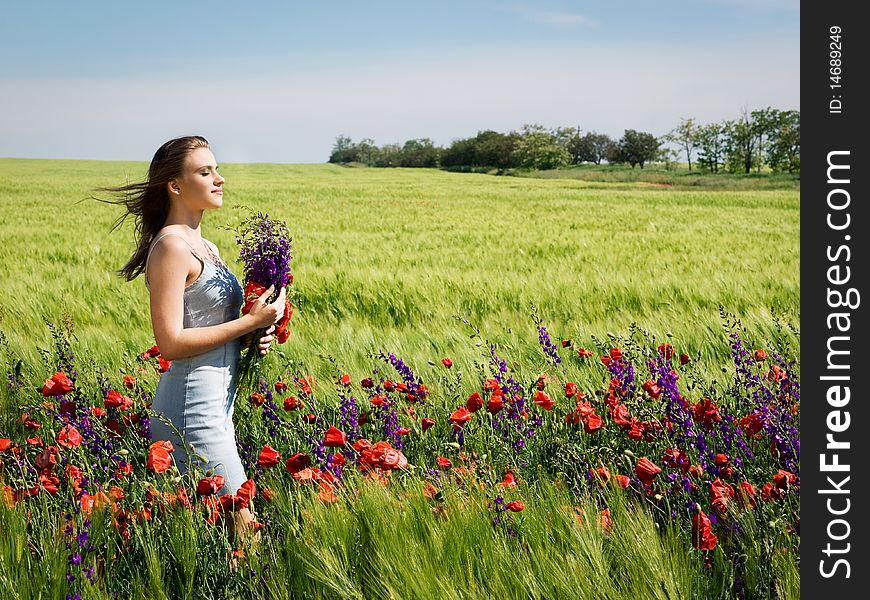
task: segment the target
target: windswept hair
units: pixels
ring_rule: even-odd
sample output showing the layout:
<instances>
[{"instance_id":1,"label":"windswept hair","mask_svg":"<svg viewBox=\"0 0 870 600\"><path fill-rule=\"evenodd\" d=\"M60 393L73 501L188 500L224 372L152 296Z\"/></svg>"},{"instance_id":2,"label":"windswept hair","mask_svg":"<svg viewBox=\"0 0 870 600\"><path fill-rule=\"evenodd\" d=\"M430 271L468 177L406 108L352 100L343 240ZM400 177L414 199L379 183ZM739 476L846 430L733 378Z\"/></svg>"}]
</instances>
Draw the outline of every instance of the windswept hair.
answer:
<instances>
[{"instance_id":1,"label":"windswept hair","mask_svg":"<svg viewBox=\"0 0 870 600\"><path fill-rule=\"evenodd\" d=\"M112 226L112 231L116 230L131 214L134 218L137 243L136 249L128 261L117 273L129 282L144 272L148 253L151 242L164 225L168 216L170 205L167 184L182 175L186 157L192 151L198 148L208 148L208 141L202 136L185 136L169 140L158 148L151 161L146 181L121 186L101 188L96 190L116 194L117 198L100 201L124 206L126 211Z\"/></svg>"}]
</instances>

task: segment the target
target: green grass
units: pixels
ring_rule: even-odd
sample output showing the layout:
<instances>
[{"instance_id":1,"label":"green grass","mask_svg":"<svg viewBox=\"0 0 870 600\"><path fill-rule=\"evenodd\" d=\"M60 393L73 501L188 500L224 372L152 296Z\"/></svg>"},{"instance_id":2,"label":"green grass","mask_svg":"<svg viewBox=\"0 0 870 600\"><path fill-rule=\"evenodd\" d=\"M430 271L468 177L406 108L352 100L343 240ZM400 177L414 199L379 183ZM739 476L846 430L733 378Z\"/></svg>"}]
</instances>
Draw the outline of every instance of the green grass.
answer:
<instances>
[{"instance_id":1,"label":"green grass","mask_svg":"<svg viewBox=\"0 0 870 600\"><path fill-rule=\"evenodd\" d=\"M632 322L662 337L669 332L681 347L718 365L728 354L723 346L718 311L720 303L760 335L771 333L771 307L796 324L799 316L799 195L795 190L688 191L574 181L498 177L406 169L350 169L329 165L223 165L227 182L224 208L205 216L203 229L241 277L232 233L221 228L238 224L247 205L286 221L294 235L297 308L287 354L308 360L320 354L334 356L349 369L362 363L368 348L384 346L415 362L447 355L470 362L476 354L452 316L461 314L480 326L487 337L514 344L536 338L529 317L530 302L537 305L552 335L584 340L610 332L625 333ZM0 203L3 243L0 247L0 326L23 356L30 359L49 339L42 320L70 315L78 341L98 358L116 364L123 352L138 353L152 343L147 295L142 278L127 284L113 274L131 254L133 243L130 226L109 233L120 209L88 199L94 188L141 178L147 166L141 163L1 159L0 164Z\"/></svg>"}]
</instances>

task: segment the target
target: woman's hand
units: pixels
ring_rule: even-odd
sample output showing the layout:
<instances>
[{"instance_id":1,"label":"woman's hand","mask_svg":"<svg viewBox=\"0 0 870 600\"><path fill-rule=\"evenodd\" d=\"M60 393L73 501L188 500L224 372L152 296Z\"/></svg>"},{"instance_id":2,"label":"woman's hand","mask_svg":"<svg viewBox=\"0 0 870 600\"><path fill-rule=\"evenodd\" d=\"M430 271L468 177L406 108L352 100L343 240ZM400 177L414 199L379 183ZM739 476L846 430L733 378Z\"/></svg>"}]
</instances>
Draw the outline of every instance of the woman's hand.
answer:
<instances>
[{"instance_id":1,"label":"woman's hand","mask_svg":"<svg viewBox=\"0 0 870 600\"><path fill-rule=\"evenodd\" d=\"M286 298L286 288L283 286L275 302L269 303L267 301L274 291L275 286L273 285L266 289L260 297L256 299L248 313L254 320L256 324L255 329L266 328L277 323L284 314Z\"/></svg>"},{"instance_id":2,"label":"woman's hand","mask_svg":"<svg viewBox=\"0 0 870 600\"><path fill-rule=\"evenodd\" d=\"M273 335L272 335L276 328L276 326L272 324L265 332L265 333L259 340L258 346L260 355L265 356L269 350L271 343L273 339Z\"/></svg>"}]
</instances>

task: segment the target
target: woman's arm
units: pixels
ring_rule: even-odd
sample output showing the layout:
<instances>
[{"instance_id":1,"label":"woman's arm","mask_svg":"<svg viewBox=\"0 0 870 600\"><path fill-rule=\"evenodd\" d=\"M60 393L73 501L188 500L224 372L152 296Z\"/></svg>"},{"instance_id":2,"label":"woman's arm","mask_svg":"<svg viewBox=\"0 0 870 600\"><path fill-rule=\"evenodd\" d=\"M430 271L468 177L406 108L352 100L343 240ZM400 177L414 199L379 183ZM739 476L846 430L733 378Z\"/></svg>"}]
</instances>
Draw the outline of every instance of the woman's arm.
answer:
<instances>
[{"instance_id":1,"label":"woman's arm","mask_svg":"<svg viewBox=\"0 0 870 600\"><path fill-rule=\"evenodd\" d=\"M148 263L148 278L150 289L150 308L155 340L165 360L173 360L197 355L227 343L257 329L267 327L277 322L283 314L286 293L283 288L275 302L269 304L265 301L272 294L273 287L266 291L245 316L218 325L194 328L183 328L183 295L188 275L200 273L201 263L191 254L187 242L174 236L165 236L154 249Z\"/></svg>"}]
</instances>

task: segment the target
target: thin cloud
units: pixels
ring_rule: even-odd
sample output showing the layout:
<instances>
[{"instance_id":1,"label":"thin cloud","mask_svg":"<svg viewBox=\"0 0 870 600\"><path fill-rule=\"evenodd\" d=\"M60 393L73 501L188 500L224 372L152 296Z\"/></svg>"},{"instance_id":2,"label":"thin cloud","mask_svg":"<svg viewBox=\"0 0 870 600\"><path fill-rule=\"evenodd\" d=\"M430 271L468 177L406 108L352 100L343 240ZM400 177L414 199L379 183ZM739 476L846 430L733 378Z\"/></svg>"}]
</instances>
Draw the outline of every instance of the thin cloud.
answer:
<instances>
[{"instance_id":1,"label":"thin cloud","mask_svg":"<svg viewBox=\"0 0 870 600\"><path fill-rule=\"evenodd\" d=\"M561 28L579 26L598 26L597 22L583 15L573 13L552 11L534 12L529 11L523 14L524 18L530 22L542 25Z\"/></svg>"},{"instance_id":2,"label":"thin cloud","mask_svg":"<svg viewBox=\"0 0 870 600\"><path fill-rule=\"evenodd\" d=\"M584 15L572 12L565 11L544 9L534 5L512 4L514 5L498 6L499 10L515 14L519 16L524 20L528 22L549 27L558 28L587 27L593 27L598 25L598 22Z\"/></svg>"}]
</instances>

